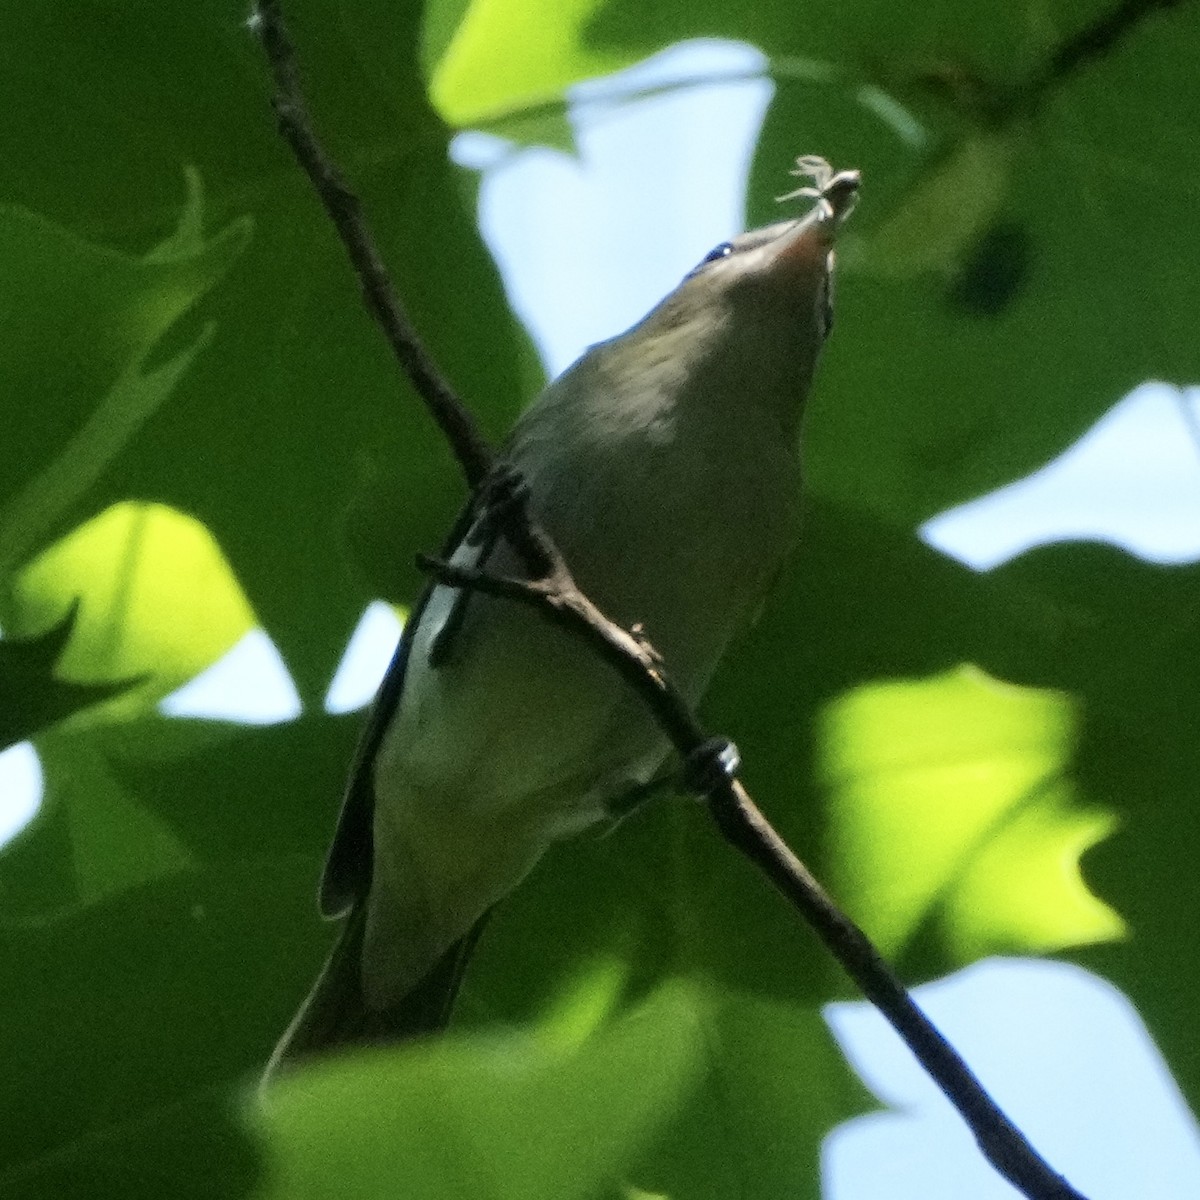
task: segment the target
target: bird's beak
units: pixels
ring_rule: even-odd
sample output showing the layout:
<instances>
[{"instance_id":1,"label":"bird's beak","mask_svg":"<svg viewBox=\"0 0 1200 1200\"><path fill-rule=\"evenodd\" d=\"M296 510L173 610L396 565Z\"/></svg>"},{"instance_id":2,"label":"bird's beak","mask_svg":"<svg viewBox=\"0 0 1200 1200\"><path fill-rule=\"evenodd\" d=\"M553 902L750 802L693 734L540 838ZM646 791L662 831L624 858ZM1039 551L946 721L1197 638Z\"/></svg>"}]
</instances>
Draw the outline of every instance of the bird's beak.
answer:
<instances>
[{"instance_id":1,"label":"bird's beak","mask_svg":"<svg viewBox=\"0 0 1200 1200\"><path fill-rule=\"evenodd\" d=\"M847 170L837 173L821 190L811 189L817 200L813 210L797 221L794 226L779 237L772 256L775 265L791 275L810 276L830 269L830 259L839 231L856 204L860 179L859 172Z\"/></svg>"},{"instance_id":2,"label":"bird's beak","mask_svg":"<svg viewBox=\"0 0 1200 1200\"><path fill-rule=\"evenodd\" d=\"M793 228L782 234L772 248L772 266L774 270L793 278L813 276L826 270L835 239L835 232L828 222L819 220L816 213L812 213L796 222Z\"/></svg>"}]
</instances>

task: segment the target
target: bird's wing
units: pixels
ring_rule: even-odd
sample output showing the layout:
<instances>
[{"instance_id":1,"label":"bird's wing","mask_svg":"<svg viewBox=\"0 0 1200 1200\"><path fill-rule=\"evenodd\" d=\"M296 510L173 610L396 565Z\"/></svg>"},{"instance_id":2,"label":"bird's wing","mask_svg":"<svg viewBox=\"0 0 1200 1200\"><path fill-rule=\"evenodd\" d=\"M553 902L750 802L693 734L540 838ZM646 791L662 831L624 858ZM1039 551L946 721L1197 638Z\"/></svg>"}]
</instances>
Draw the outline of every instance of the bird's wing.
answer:
<instances>
[{"instance_id":1,"label":"bird's wing","mask_svg":"<svg viewBox=\"0 0 1200 1200\"><path fill-rule=\"evenodd\" d=\"M402 697L413 638L434 587L428 583L411 611L398 645L380 687L357 747L336 828L326 859L319 891L319 909L326 918L341 917L366 900L371 885L373 860L373 832L375 797L374 767L379 748ZM442 550L442 556L448 559L466 535L475 517L475 506L470 504L464 508Z\"/></svg>"},{"instance_id":2,"label":"bird's wing","mask_svg":"<svg viewBox=\"0 0 1200 1200\"><path fill-rule=\"evenodd\" d=\"M466 936L449 948L421 984L387 1010L369 1010L362 994L362 950L368 898L372 883L374 847L375 761L382 741L402 698L414 634L434 587L429 584L416 602L379 690L356 751L335 833L328 853L319 892L319 907L326 918L341 918L341 928L316 983L277 1046L264 1075L265 1084L283 1067L336 1048L389 1042L433 1032L445 1025L472 949L486 918L486 913ZM447 558L470 528L474 506L468 505L456 524L443 552Z\"/></svg>"}]
</instances>

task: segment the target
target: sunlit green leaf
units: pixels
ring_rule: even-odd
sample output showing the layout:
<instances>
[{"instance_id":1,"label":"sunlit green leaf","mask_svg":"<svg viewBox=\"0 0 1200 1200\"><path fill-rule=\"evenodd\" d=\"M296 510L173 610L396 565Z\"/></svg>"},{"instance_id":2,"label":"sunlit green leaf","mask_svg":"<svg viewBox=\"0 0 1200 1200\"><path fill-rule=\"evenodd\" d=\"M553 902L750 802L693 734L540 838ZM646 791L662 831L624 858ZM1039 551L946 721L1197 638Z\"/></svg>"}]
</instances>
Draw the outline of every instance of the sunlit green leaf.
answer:
<instances>
[{"instance_id":1,"label":"sunlit green leaf","mask_svg":"<svg viewBox=\"0 0 1200 1200\"><path fill-rule=\"evenodd\" d=\"M79 683L99 684L141 677L146 681L135 696L106 705L108 715L157 700L211 664L255 625L254 615L209 531L192 518L162 506L129 502L112 507L40 554L14 581L8 623L16 635L29 636L54 626L77 605L77 616L71 638L57 664L63 678Z\"/></svg>"},{"instance_id":2,"label":"sunlit green leaf","mask_svg":"<svg viewBox=\"0 0 1200 1200\"><path fill-rule=\"evenodd\" d=\"M925 680L865 684L828 707L819 736L819 774L831 797L830 837L838 866L832 884L837 895L865 926L884 953L896 958L923 926L935 922L963 961L1002 951L1047 950L1113 938L1124 930L1120 918L1086 889L1079 876L1079 854L1112 831L1113 814L1078 806L1069 776L1078 721L1066 696L1003 685L970 668Z\"/></svg>"},{"instance_id":3,"label":"sunlit green leaf","mask_svg":"<svg viewBox=\"0 0 1200 1200\"><path fill-rule=\"evenodd\" d=\"M453 125L464 126L558 96L571 83L630 64L638 56L594 49L584 34L605 0L569 0L559 3L523 3L518 0L474 0L466 8L430 80L430 97L442 116Z\"/></svg>"}]
</instances>

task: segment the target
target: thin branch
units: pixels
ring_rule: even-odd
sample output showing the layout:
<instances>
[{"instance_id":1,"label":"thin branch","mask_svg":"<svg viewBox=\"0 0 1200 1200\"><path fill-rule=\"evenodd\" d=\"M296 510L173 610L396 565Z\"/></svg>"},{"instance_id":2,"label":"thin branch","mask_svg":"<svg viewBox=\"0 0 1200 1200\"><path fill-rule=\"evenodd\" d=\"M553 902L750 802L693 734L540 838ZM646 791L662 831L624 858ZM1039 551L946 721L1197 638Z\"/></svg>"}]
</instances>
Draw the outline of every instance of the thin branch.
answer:
<instances>
[{"instance_id":1,"label":"thin branch","mask_svg":"<svg viewBox=\"0 0 1200 1200\"><path fill-rule=\"evenodd\" d=\"M969 1127L983 1156L999 1174L1030 1200L1084 1200L1082 1195L1050 1167L987 1092L960 1055L923 1012L862 930L838 908L808 869L786 845L738 782L715 790L708 797L711 812L727 841L754 862L801 914L867 998L880 1011Z\"/></svg>"},{"instance_id":2,"label":"thin branch","mask_svg":"<svg viewBox=\"0 0 1200 1200\"><path fill-rule=\"evenodd\" d=\"M1085 1200L1065 1179L1053 1171L999 1107L954 1048L926 1016L863 931L836 904L810 871L783 841L737 778L716 779L703 797L724 839L756 865L802 916L869 1001L877 1007L970 1128L984 1157L1000 1175L1031 1200ZM497 576L422 556L418 563L444 585L478 591L525 605L582 640L626 680L646 704L680 756L686 762L712 743L663 668L654 647L610 622L578 589L560 559L552 580L528 581Z\"/></svg>"},{"instance_id":3,"label":"thin branch","mask_svg":"<svg viewBox=\"0 0 1200 1200\"><path fill-rule=\"evenodd\" d=\"M428 354L400 302L373 235L362 214L360 202L318 140L303 93L295 52L281 14L278 0L261 0L250 25L260 39L270 64L276 90L272 102L280 131L312 184L339 235L361 285L365 303L383 331L402 370L431 413L449 443L471 488L479 485L491 467L493 456L475 421Z\"/></svg>"},{"instance_id":4,"label":"thin branch","mask_svg":"<svg viewBox=\"0 0 1200 1200\"><path fill-rule=\"evenodd\" d=\"M491 467L491 455L467 413L434 368L402 310L356 200L315 137L301 93L294 52L280 16L278 0L263 0L254 23L271 63L278 90L274 103L281 129L322 200L347 249L373 313L381 325L400 364L443 428L484 508L511 543L533 580L505 578L427 558L420 561L436 580L453 587L481 592L525 604L580 638L638 692L680 756L687 762L713 744L663 668L661 657L639 631L626 631L611 621L580 591L553 543L532 518L518 476L493 472L489 487L480 488ZM716 773L704 795L723 837L761 870L803 916L862 991L878 1007L968 1124L989 1163L1030 1200L1084 1200L1037 1155L910 996L865 935L836 905L768 823L736 777Z\"/></svg>"},{"instance_id":5,"label":"thin branch","mask_svg":"<svg viewBox=\"0 0 1200 1200\"><path fill-rule=\"evenodd\" d=\"M1118 43L1143 21L1160 10L1168 10L1179 5L1183 0L1122 0L1115 8L1069 38L1057 48L1040 74L1031 83L1032 93L1037 94L1060 83L1073 74L1111 52Z\"/></svg>"},{"instance_id":6,"label":"thin branch","mask_svg":"<svg viewBox=\"0 0 1200 1200\"><path fill-rule=\"evenodd\" d=\"M1119 43L1154 16L1182 6L1186 0L1117 0L1116 6L1053 47L1048 56L1016 79L1004 81L987 80L979 71L962 61L935 61L917 72L911 81L944 98L984 128L1001 128L1029 117L1046 101L1046 97L1075 75L1113 53Z\"/></svg>"},{"instance_id":7,"label":"thin branch","mask_svg":"<svg viewBox=\"0 0 1200 1200\"><path fill-rule=\"evenodd\" d=\"M563 628L581 639L639 694L680 756L686 758L708 740L694 714L663 668L659 654L643 637L636 636L607 619L576 585L560 558L551 577L533 582L498 576L420 555L418 564L439 582L454 587L478 591L526 605L538 611L546 620Z\"/></svg>"}]
</instances>

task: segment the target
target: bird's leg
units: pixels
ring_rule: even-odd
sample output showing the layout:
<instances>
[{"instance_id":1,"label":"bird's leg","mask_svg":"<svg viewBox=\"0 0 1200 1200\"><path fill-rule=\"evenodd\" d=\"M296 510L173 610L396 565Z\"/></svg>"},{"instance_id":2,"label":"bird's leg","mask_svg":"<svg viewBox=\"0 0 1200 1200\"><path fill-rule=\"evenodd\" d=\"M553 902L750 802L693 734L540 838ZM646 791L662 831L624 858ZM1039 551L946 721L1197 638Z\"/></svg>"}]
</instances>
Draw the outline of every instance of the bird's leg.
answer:
<instances>
[{"instance_id":1,"label":"bird's leg","mask_svg":"<svg viewBox=\"0 0 1200 1200\"><path fill-rule=\"evenodd\" d=\"M605 803L606 814L609 819L602 834L607 835L626 818L661 793L674 790L705 797L717 787L734 780L741 765L740 755L733 742L723 737L713 737L706 740L685 759L681 769L674 766L661 769L648 780L631 786Z\"/></svg>"},{"instance_id":2,"label":"bird's leg","mask_svg":"<svg viewBox=\"0 0 1200 1200\"><path fill-rule=\"evenodd\" d=\"M601 834L606 835L629 816L657 796L676 787L678 783L678 771L672 768L660 770L648 780L634 784L605 802L605 812L608 819Z\"/></svg>"}]
</instances>

